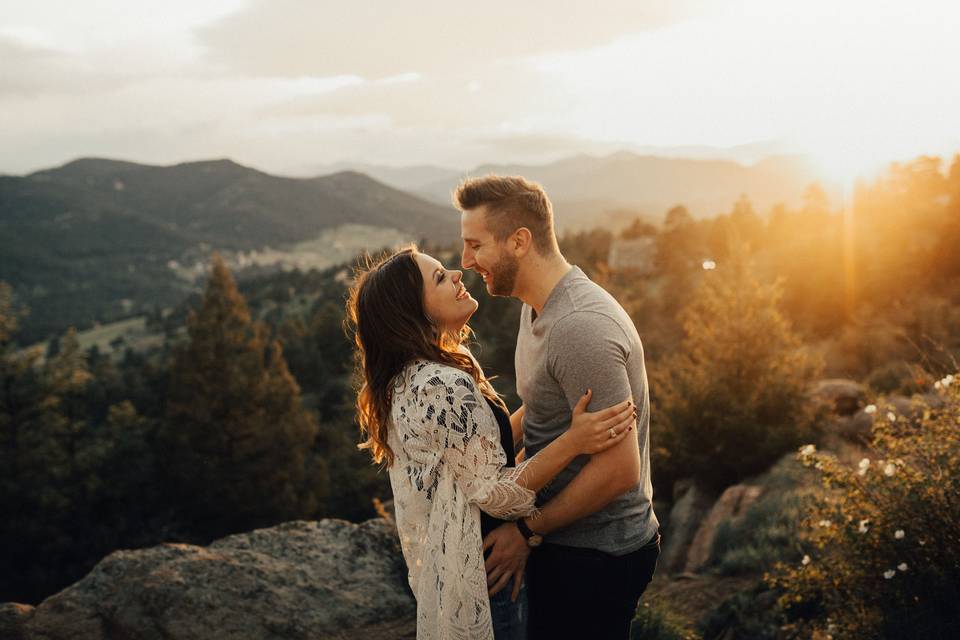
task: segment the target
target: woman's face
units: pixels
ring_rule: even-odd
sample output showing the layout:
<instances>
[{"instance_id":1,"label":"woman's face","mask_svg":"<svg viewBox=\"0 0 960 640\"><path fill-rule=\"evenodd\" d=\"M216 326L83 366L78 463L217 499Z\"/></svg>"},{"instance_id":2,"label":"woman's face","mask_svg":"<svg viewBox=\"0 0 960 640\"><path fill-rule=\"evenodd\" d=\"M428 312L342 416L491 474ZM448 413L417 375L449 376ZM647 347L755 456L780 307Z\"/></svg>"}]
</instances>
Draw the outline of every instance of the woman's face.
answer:
<instances>
[{"instance_id":1,"label":"woman's face","mask_svg":"<svg viewBox=\"0 0 960 640\"><path fill-rule=\"evenodd\" d=\"M441 263L431 256L422 253L414 256L423 277L423 303L425 311L431 320L444 332L458 332L478 308L477 302L461 283L462 272L458 270L446 270Z\"/></svg>"}]
</instances>

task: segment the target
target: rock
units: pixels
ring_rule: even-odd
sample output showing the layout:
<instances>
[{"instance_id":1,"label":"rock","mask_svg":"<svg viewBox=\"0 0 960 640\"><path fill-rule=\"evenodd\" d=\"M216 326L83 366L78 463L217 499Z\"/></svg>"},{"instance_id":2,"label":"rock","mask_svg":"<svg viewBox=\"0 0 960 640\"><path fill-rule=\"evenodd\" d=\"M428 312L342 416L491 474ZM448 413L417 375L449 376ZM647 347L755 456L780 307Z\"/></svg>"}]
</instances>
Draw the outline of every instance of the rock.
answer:
<instances>
[{"instance_id":1,"label":"rock","mask_svg":"<svg viewBox=\"0 0 960 640\"><path fill-rule=\"evenodd\" d=\"M872 429L874 416L861 409L853 415L847 416L834 416L833 419L828 421L825 432L835 434L849 441L860 442L868 439Z\"/></svg>"},{"instance_id":2,"label":"rock","mask_svg":"<svg viewBox=\"0 0 960 640\"><path fill-rule=\"evenodd\" d=\"M46 640L102 640L124 638L143 640L182 640L227 637L240 640L374 637L383 638L415 638L415 602L407 584L406 568L391 524L376 518L359 525L340 520L296 521L216 540L207 547L169 543L146 549L114 551L97 564L86 577L31 609L10 602L0 607L0 638L42 638Z\"/></svg>"},{"instance_id":3,"label":"rock","mask_svg":"<svg viewBox=\"0 0 960 640\"><path fill-rule=\"evenodd\" d=\"M696 533L714 502L715 494L692 481L684 480L675 484L674 493L675 501L669 515L667 527L663 534L663 545L659 563L661 568L670 573L682 570L686 563L687 551Z\"/></svg>"},{"instance_id":4,"label":"rock","mask_svg":"<svg viewBox=\"0 0 960 640\"><path fill-rule=\"evenodd\" d=\"M33 606L13 602L0 604L0 637L4 640L26 640L23 630L25 625L32 615L34 610Z\"/></svg>"},{"instance_id":5,"label":"rock","mask_svg":"<svg viewBox=\"0 0 960 640\"><path fill-rule=\"evenodd\" d=\"M892 409L896 415L916 418L922 415L927 409L940 409L945 403L943 395L932 393L915 394L910 398L900 395L892 395L877 401L878 413L869 414L863 409L858 410L855 414L848 416L834 416L829 422L826 431L838 435L847 440L857 442L865 442L869 439L874 420L878 416L885 418L887 410Z\"/></svg>"},{"instance_id":6,"label":"rock","mask_svg":"<svg viewBox=\"0 0 960 640\"><path fill-rule=\"evenodd\" d=\"M714 540L719 526L723 522L740 516L759 498L763 491L762 487L755 485L739 484L727 488L714 504L693 538L686 556L685 572L694 573L700 571L709 559Z\"/></svg>"},{"instance_id":7,"label":"rock","mask_svg":"<svg viewBox=\"0 0 960 640\"><path fill-rule=\"evenodd\" d=\"M810 392L814 400L819 401L829 406L834 414L845 416L853 415L863 404L867 396L865 387L854 380L836 378L817 381Z\"/></svg>"},{"instance_id":8,"label":"rock","mask_svg":"<svg viewBox=\"0 0 960 640\"><path fill-rule=\"evenodd\" d=\"M920 404L923 409L941 409L946 403L944 396L942 394L934 392L928 392L921 394L915 394L912 398L914 404Z\"/></svg>"}]
</instances>

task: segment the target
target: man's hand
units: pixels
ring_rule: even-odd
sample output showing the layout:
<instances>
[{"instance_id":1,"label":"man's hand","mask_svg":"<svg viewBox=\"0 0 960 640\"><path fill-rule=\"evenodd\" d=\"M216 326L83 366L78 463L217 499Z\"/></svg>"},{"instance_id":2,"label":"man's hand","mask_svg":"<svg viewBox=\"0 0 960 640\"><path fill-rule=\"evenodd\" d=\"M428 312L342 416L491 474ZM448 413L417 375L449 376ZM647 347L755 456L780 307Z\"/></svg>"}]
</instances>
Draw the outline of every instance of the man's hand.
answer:
<instances>
[{"instance_id":1,"label":"man's hand","mask_svg":"<svg viewBox=\"0 0 960 640\"><path fill-rule=\"evenodd\" d=\"M513 602L518 597L521 583L530 549L525 538L519 531L515 523L507 522L492 531L483 540L483 550L494 548L485 562L485 568L487 573L488 595L492 596L501 590L508 583L511 576L515 579L512 597Z\"/></svg>"}]
</instances>

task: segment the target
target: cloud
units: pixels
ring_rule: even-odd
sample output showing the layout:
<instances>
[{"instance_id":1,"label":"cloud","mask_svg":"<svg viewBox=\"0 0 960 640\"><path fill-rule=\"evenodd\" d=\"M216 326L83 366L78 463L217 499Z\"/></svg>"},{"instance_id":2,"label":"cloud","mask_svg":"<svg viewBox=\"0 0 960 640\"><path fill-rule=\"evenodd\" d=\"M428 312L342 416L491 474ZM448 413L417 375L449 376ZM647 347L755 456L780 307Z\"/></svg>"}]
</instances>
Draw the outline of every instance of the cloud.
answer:
<instances>
[{"instance_id":1,"label":"cloud","mask_svg":"<svg viewBox=\"0 0 960 640\"><path fill-rule=\"evenodd\" d=\"M81 60L61 51L43 46L30 46L23 44L22 40L0 34L0 82L0 97L61 93L72 93L96 90L115 85L121 80L119 74L109 71L110 67L99 69L90 68Z\"/></svg>"},{"instance_id":2,"label":"cloud","mask_svg":"<svg viewBox=\"0 0 960 640\"><path fill-rule=\"evenodd\" d=\"M372 0L305 2L294 0L257 0L247 8L197 31L212 60L249 75L304 75L317 76L353 74L375 79L403 73L461 70L494 60L508 60L549 51L573 50L604 44L626 34L659 28L687 17L696 8L712 3L705 0L598 0L589 3L560 0L491 0L481 3L438 2L434 0L409 0L402 2L379 2Z\"/></svg>"}]
</instances>

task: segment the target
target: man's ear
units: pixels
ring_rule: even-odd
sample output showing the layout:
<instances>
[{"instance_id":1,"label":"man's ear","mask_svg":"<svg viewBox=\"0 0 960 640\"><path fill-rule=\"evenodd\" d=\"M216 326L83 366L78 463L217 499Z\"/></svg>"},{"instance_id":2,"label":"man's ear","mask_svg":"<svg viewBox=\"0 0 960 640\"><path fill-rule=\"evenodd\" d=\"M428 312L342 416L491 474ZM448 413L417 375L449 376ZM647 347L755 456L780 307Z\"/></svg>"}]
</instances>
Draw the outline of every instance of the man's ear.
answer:
<instances>
[{"instance_id":1,"label":"man's ear","mask_svg":"<svg viewBox=\"0 0 960 640\"><path fill-rule=\"evenodd\" d=\"M520 258L526 255L532 247L532 235L529 229L525 227L519 227L508 240L508 247L515 257Z\"/></svg>"}]
</instances>

